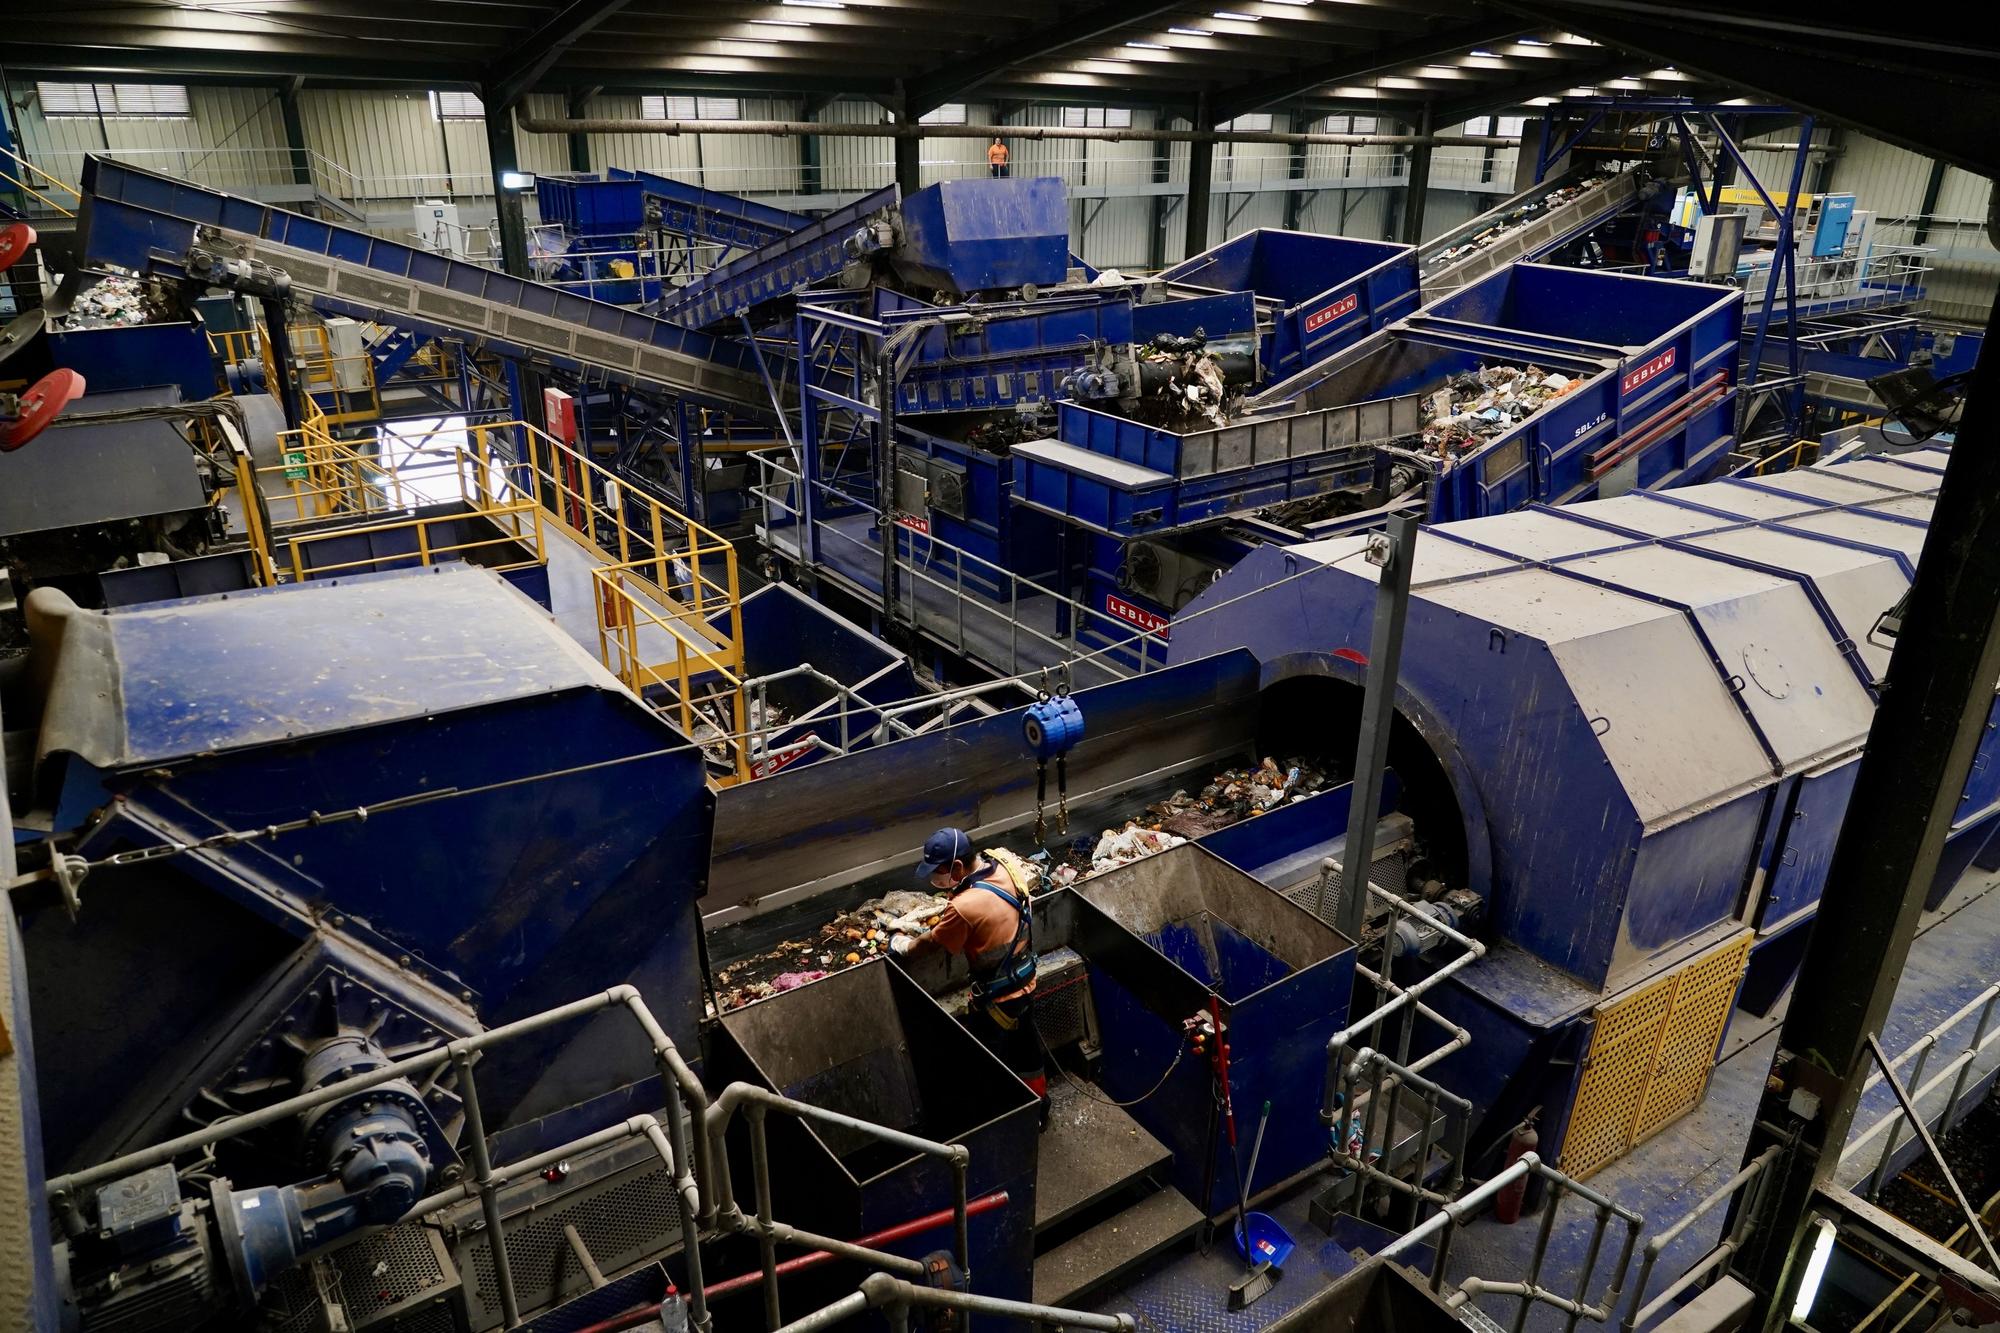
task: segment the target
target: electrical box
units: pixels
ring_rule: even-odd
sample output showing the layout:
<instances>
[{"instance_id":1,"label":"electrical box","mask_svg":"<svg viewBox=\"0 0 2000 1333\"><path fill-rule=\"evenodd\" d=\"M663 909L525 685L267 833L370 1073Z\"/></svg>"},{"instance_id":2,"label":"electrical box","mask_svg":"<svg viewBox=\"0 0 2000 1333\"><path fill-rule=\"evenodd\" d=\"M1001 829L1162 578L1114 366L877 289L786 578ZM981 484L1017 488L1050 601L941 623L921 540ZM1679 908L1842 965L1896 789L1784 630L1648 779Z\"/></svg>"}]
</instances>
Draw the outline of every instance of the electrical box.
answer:
<instances>
[{"instance_id":1,"label":"electrical box","mask_svg":"<svg viewBox=\"0 0 2000 1333\"><path fill-rule=\"evenodd\" d=\"M1738 212L1697 215L1688 276L1696 278L1735 278L1748 215Z\"/></svg>"},{"instance_id":2,"label":"electrical box","mask_svg":"<svg viewBox=\"0 0 2000 1333\"><path fill-rule=\"evenodd\" d=\"M579 440L574 399L569 393L556 388L544 388L544 419L547 433L563 443L574 444Z\"/></svg>"},{"instance_id":3,"label":"electrical box","mask_svg":"<svg viewBox=\"0 0 2000 1333\"><path fill-rule=\"evenodd\" d=\"M344 392L363 392L370 387L369 359L361 324L353 319L336 316L324 321L332 362L331 371L335 387Z\"/></svg>"},{"instance_id":4,"label":"electrical box","mask_svg":"<svg viewBox=\"0 0 2000 1333\"><path fill-rule=\"evenodd\" d=\"M413 224L419 245L433 252L462 260L468 259L465 231L460 223L458 206L452 202L441 200L419 200L413 203Z\"/></svg>"},{"instance_id":5,"label":"electrical box","mask_svg":"<svg viewBox=\"0 0 2000 1333\"><path fill-rule=\"evenodd\" d=\"M1814 259L1840 255L1845 251L1849 229L1855 210L1856 197L1852 194L1826 194L1819 201L1816 221L1812 234L1810 254Z\"/></svg>"}]
</instances>

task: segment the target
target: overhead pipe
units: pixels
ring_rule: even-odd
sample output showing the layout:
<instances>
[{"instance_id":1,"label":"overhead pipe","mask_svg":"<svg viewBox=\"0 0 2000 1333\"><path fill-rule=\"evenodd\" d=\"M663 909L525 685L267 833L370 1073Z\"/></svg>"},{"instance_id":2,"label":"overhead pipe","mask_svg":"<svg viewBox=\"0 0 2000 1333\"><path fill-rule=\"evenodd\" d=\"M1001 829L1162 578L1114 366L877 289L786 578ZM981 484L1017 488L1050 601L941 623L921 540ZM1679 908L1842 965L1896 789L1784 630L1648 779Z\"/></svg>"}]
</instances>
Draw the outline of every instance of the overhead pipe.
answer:
<instances>
[{"instance_id":1,"label":"overhead pipe","mask_svg":"<svg viewBox=\"0 0 2000 1333\"><path fill-rule=\"evenodd\" d=\"M647 120L529 116L516 113L518 129L537 134L730 134L743 135L896 138L1004 138L1018 140L1080 140L1106 142L1231 143L1356 146L1517 147L1521 141L1520 135L1374 134L1228 130L1111 128L1058 126L1017 126L990 124L929 125L918 122L886 122L859 124L780 121Z\"/></svg>"}]
</instances>

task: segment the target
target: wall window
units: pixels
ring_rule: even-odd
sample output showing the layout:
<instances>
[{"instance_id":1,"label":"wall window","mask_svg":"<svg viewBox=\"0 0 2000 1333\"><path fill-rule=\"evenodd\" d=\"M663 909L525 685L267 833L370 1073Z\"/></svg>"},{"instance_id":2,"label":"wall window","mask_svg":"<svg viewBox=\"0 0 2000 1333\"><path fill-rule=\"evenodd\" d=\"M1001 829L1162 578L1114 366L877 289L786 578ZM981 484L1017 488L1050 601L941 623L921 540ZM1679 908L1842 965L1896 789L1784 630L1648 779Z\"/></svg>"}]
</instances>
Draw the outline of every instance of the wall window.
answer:
<instances>
[{"instance_id":1,"label":"wall window","mask_svg":"<svg viewBox=\"0 0 2000 1333\"><path fill-rule=\"evenodd\" d=\"M918 123L933 125L965 125L968 119L967 105L962 103L946 103L921 116Z\"/></svg>"},{"instance_id":2,"label":"wall window","mask_svg":"<svg viewBox=\"0 0 2000 1333\"><path fill-rule=\"evenodd\" d=\"M484 118L485 113L482 101L476 94L464 91L434 90L430 95L434 116L441 120L475 120Z\"/></svg>"},{"instance_id":3,"label":"wall window","mask_svg":"<svg viewBox=\"0 0 2000 1333\"><path fill-rule=\"evenodd\" d=\"M1502 136L1517 136L1523 133L1525 117L1521 116L1500 116L1493 119L1493 133Z\"/></svg>"},{"instance_id":4,"label":"wall window","mask_svg":"<svg viewBox=\"0 0 2000 1333\"><path fill-rule=\"evenodd\" d=\"M1132 128L1132 111L1128 108L1094 107L1064 107L1062 111L1062 126L1074 128Z\"/></svg>"},{"instance_id":5,"label":"wall window","mask_svg":"<svg viewBox=\"0 0 2000 1333\"><path fill-rule=\"evenodd\" d=\"M188 92L184 86L164 84L137 84L38 82L37 90L44 117L188 118L191 114Z\"/></svg>"},{"instance_id":6,"label":"wall window","mask_svg":"<svg viewBox=\"0 0 2000 1333\"><path fill-rule=\"evenodd\" d=\"M1219 127L1222 131L1269 132L1273 127L1273 114L1269 112L1247 114L1239 116Z\"/></svg>"},{"instance_id":7,"label":"wall window","mask_svg":"<svg viewBox=\"0 0 2000 1333\"><path fill-rule=\"evenodd\" d=\"M742 118L740 100L736 98L683 95L642 96L642 118L652 120L738 120Z\"/></svg>"}]
</instances>

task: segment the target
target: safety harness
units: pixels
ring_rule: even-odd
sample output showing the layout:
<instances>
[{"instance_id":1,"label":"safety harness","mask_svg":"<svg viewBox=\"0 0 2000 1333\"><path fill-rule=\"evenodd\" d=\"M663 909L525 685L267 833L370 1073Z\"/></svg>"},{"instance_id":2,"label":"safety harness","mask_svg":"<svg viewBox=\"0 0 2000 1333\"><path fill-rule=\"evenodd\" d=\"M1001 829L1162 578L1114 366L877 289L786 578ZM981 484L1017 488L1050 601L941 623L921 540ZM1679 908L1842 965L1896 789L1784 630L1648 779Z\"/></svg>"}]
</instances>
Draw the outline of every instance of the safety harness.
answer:
<instances>
[{"instance_id":1,"label":"safety harness","mask_svg":"<svg viewBox=\"0 0 2000 1333\"><path fill-rule=\"evenodd\" d=\"M1007 995L1025 985L1036 974L1037 958L1032 941L1031 898L1010 892L989 880L973 880L966 889L982 889L995 895L1017 912L1017 923L1014 935L1002 950L990 949L967 959L973 974L971 989L973 1000L988 1005L994 997Z\"/></svg>"}]
</instances>

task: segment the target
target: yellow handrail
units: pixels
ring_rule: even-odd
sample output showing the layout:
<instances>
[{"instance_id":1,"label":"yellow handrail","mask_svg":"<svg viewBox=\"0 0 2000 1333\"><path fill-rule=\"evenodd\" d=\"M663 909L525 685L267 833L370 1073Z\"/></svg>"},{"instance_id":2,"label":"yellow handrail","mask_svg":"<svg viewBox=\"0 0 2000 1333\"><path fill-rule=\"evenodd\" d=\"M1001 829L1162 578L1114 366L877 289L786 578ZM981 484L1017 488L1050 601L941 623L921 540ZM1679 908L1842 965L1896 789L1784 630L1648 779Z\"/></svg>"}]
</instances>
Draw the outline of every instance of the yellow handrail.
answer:
<instances>
[{"instance_id":1,"label":"yellow handrail","mask_svg":"<svg viewBox=\"0 0 2000 1333\"><path fill-rule=\"evenodd\" d=\"M78 190L14 150L0 149L0 153L10 159L27 172L41 177L52 186L69 195L72 200L80 204L81 196Z\"/></svg>"},{"instance_id":2,"label":"yellow handrail","mask_svg":"<svg viewBox=\"0 0 2000 1333\"><path fill-rule=\"evenodd\" d=\"M551 523L596 558L591 574L602 664L658 710L672 714L691 736L708 724L722 733L711 745L727 754L730 783L750 777L740 579L732 542L608 471L577 449L522 421L442 426L417 437L376 432L371 446L334 436L332 420L309 404L302 426L280 434L281 462L237 471L250 537L267 581L295 581L412 558L407 552L306 569L302 550L325 534L362 535L414 528L421 563L504 541L492 538L440 547L432 544L435 524L476 514L511 529L516 538L532 538L537 562L547 562L543 523ZM454 479L464 510L445 515L414 514L428 499L416 485L425 476ZM271 516L267 532L250 492L255 488L290 504L290 512ZM291 535L285 529L343 516L365 523Z\"/></svg>"}]
</instances>

